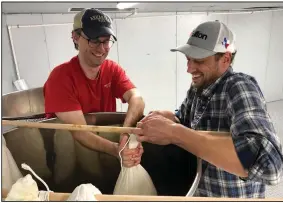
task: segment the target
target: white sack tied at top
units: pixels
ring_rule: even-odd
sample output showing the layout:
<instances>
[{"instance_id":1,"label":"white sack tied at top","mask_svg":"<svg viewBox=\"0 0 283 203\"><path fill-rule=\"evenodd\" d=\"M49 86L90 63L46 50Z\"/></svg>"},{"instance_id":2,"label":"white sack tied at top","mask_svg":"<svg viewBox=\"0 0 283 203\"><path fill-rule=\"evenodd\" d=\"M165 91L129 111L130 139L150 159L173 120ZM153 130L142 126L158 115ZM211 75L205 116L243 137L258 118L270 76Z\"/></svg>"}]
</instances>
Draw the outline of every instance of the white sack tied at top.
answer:
<instances>
[{"instance_id":1,"label":"white sack tied at top","mask_svg":"<svg viewBox=\"0 0 283 203\"><path fill-rule=\"evenodd\" d=\"M40 201L39 197L38 196L39 191L38 188L37 183L33 180L31 175L29 174L22 178L21 178L18 180L16 182L12 187L7 196L5 200L8 201Z\"/></svg>"},{"instance_id":2,"label":"white sack tied at top","mask_svg":"<svg viewBox=\"0 0 283 203\"><path fill-rule=\"evenodd\" d=\"M139 143L136 138L136 135L132 134L131 133L127 142L120 152L119 152L121 164L121 170L114 189L114 195L146 195L153 196L157 195L157 192L151 178L148 173L140 164L129 168L122 165L122 161L121 152L123 151L127 144L129 145L129 149L133 149L137 147Z\"/></svg>"},{"instance_id":3,"label":"white sack tied at top","mask_svg":"<svg viewBox=\"0 0 283 203\"><path fill-rule=\"evenodd\" d=\"M49 193L53 191L50 191L48 186L30 167L26 164L24 163L21 165L23 169L30 171L34 176L44 184L47 190L48 191L39 191L38 188L36 181L34 180L30 174L28 174L24 177L18 179L15 184L13 184L5 200L8 201L49 201Z\"/></svg>"},{"instance_id":4,"label":"white sack tied at top","mask_svg":"<svg viewBox=\"0 0 283 203\"><path fill-rule=\"evenodd\" d=\"M97 201L97 198L96 200L95 195L100 194L102 194L100 190L91 184L90 183L88 184L82 184L76 187L74 191L71 194L67 200L68 201Z\"/></svg>"}]
</instances>

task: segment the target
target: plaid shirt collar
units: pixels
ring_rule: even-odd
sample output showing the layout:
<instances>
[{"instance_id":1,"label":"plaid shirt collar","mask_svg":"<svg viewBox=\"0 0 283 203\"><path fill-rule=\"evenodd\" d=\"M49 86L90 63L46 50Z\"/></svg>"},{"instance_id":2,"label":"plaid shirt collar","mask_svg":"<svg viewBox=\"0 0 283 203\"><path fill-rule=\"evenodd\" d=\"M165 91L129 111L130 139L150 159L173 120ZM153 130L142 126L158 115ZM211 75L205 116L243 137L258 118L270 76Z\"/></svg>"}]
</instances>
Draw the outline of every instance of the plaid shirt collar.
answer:
<instances>
[{"instance_id":1,"label":"plaid shirt collar","mask_svg":"<svg viewBox=\"0 0 283 203\"><path fill-rule=\"evenodd\" d=\"M218 85L222 85L222 84L225 80L225 79L231 75L232 75L233 71L233 68L230 66L216 81L203 90L202 89L201 97L204 98L208 98L213 97L211 96L215 93L216 89L220 86ZM198 90L195 86L192 90L195 94Z\"/></svg>"}]
</instances>

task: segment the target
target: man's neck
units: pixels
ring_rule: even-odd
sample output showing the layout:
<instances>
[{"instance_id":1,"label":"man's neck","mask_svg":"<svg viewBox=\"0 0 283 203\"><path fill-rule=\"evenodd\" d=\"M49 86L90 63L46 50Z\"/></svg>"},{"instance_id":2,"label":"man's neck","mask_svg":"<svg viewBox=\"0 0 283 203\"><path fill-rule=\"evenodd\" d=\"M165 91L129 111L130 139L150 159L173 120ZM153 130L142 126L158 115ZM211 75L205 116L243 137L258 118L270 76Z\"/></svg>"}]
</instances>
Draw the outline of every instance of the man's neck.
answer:
<instances>
[{"instance_id":1,"label":"man's neck","mask_svg":"<svg viewBox=\"0 0 283 203\"><path fill-rule=\"evenodd\" d=\"M78 55L79 63L84 73L87 78L93 80L97 78L99 74L100 66L92 67L87 65L80 55Z\"/></svg>"}]
</instances>

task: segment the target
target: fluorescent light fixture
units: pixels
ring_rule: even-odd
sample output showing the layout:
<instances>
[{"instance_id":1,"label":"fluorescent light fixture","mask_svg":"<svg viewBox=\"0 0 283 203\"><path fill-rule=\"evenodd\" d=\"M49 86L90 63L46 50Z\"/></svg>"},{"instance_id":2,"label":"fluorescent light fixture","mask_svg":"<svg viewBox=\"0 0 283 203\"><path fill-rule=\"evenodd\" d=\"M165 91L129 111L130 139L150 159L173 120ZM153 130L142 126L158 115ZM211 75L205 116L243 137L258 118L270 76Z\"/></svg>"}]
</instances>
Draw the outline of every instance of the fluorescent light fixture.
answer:
<instances>
[{"instance_id":1,"label":"fluorescent light fixture","mask_svg":"<svg viewBox=\"0 0 283 203\"><path fill-rule=\"evenodd\" d=\"M139 3L118 3L116 7L119 9L122 9L129 8Z\"/></svg>"}]
</instances>

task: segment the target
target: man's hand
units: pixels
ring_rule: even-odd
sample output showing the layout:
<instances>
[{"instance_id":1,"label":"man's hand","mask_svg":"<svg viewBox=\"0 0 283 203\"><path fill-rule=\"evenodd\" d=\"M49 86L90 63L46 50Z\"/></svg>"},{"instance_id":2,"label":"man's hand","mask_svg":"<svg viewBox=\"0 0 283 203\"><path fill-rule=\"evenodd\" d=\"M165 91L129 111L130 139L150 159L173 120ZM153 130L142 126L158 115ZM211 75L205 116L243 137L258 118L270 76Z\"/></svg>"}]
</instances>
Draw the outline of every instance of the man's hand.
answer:
<instances>
[{"instance_id":1,"label":"man's hand","mask_svg":"<svg viewBox=\"0 0 283 203\"><path fill-rule=\"evenodd\" d=\"M145 118L138 123L137 127L142 129L137 129L135 133L137 134L137 140L140 142L149 142L155 144L163 145L167 145L173 143L174 136L173 132L173 128L175 123L171 120L159 115L150 114Z\"/></svg>"},{"instance_id":2,"label":"man's hand","mask_svg":"<svg viewBox=\"0 0 283 203\"><path fill-rule=\"evenodd\" d=\"M179 122L178 119L177 121L174 113L170 111L161 110L157 110L155 111L150 111L148 115L144 117L141 121L142 122L146 121L153 116L161 116L170 120L174 122Z\"/></svg>"},{"instance_id":3,"label":"man's hand","mask_svg":"<svg viewBox=\"0 0 283 203\"><path fill-rule=\"evenodd\" d=\"M140 142L137 147L138 148L133 149L129 149L128 144L127 145L124 149L122 148L124 147L127 142L128 138L128 134L121 134L120 142L118 150L121 151L122 149L124 150L121 152L122 162L123 166L125 167L129 167L129 168L137 165L140 164L141 160L141 157L143 152L143 148Z\"/></svg>"}]
</instances>

